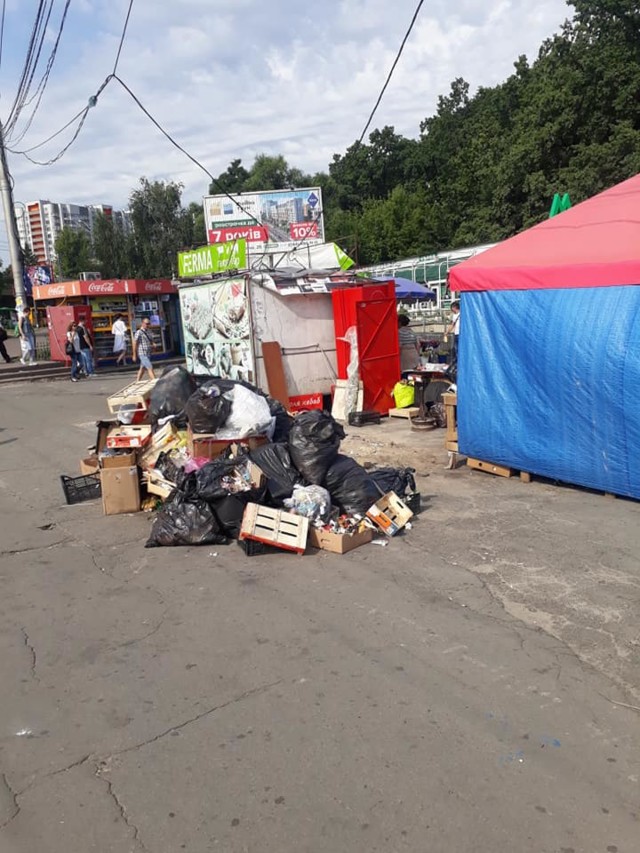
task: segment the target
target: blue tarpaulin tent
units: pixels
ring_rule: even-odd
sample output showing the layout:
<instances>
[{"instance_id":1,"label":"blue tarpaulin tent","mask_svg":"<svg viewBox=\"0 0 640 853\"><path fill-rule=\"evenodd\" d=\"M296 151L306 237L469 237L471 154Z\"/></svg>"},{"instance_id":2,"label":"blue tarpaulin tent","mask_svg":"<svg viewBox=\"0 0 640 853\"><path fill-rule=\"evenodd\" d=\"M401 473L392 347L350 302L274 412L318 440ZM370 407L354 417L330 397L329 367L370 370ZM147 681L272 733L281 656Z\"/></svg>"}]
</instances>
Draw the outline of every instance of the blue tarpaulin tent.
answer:
<instances>
[{"instance_id":1,"label":"blue tarpaulin tent","mask_svg":"<svg viewBox=\"0 0 640 853\"><path fill-rule=\"evenodd\" d=\"M462 454L554 479L640 499L640 212L640 175L556 216L451 269L451 289L462 293L458 381L458 440Z\"/></svg>"}]
</instances>

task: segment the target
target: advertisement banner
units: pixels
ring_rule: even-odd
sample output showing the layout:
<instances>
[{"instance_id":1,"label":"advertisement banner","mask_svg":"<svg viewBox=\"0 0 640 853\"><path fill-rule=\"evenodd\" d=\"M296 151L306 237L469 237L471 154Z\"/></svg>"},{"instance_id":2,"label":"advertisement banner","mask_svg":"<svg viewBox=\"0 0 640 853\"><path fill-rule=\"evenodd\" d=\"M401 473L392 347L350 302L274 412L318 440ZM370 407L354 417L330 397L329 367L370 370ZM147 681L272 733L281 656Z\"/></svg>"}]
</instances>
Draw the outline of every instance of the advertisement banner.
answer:
<instances>
[{"instance_id":1,"label":"advertisement banner","mask_svg":"<svg viewBox=\"0 0 640 853\"><path fill-rule=\"evenodd\" d=\"M178 253L178 262L179 278L190 278L242 269L247 266L246 240L235 236L227 240L214 240L215 245L204 246L192 251Z\"/></svg>"},{"instance_id":2,"label":"advertisement banner","mask_svg":"<svg viewBox=\"0 0 640 853\"><path fill-rule=\"evenodd\" d=\"M321 189L316 187L249 193L240 193L231 198L226 195L207 196L204 200L204 213L209 242L213 244L226 242L231 239L236 239L235 235L245 236L252 250L263 248L276 251L292 249L297 243L324 243L324 227Z\"/></svg>"},{"instance_id":3,"label":"advertisement banner","mask_svg":"<svg viewBox=\"0 0 640 853\"><path fill-rule=\"evenodd\" d=\"M255 382L255 370L251 331L247 281L245 277L237 277L180 289L180 304L186 352L187 369L195 374Z\"/></svg>"}]
</instances>

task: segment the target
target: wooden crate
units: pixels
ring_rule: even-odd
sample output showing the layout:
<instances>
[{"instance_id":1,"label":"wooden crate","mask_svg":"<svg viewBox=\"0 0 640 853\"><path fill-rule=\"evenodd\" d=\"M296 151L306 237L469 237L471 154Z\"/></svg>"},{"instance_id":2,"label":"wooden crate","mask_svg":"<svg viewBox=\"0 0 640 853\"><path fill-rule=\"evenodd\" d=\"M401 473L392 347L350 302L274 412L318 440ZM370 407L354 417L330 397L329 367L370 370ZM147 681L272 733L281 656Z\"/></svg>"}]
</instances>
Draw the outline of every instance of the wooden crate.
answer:
<instances>
[{"instance_id":1,"label":"wooden crate","mask_svg":"<svg viewBox=\"0 0 640 853\"><path fill-rule=\"evenodd\" d=\"M300 554L304 553L306 549L309 523L307 518L253 503L249 503L245 510L239 538L243 540L248 539Z\"/></svg>"},{"instance_id":2,"label":"wooden crate","mask_svg":"<svg viewBox=\"0 0 640 853\"><path fill-rule=\"evenodd\" d=\"M165 499L176 489L175 484L167 480L157 471L152 469L145 472L143 476L143 482L145 483L148 493L153 494Z\"/></svg>"},{"instance_id":3,"label":"wooden crate","mask_svg":"<svg viewBox=\"0 0 640 853\"><path fill-rule=\"evenodd\" d=\"M377 525L379 529L388 536L393 536L400 531L413 516L414 514L404 502L393 492L389 492L377 501L367 512L367 517Z\"/></svg>"},{"instance_id":4,"label":"wooden crate","mask_svg":"<svg viewBox=\"0 0 640 853\"><path fill-rule=\"evenodd\" d=\"M130 384L115 394L108 397L107 402L110 412L114 414L118 413L123 406L134 406L138 409L147 411L151 394L158 380L156 379L150 379L145 381L135 382Z\"/></svg>"},{"instance_id":5,"label":"wooden crate","mask_svg":"<svg viewBox=\"0 0 640 853\"><path fill-rule=\"evenodd\" d=\"M110 429L106 441L106 446L111 449L126 448L144 448L151 440L151 425L122 425Z\"/></svg>"}]
</instances>

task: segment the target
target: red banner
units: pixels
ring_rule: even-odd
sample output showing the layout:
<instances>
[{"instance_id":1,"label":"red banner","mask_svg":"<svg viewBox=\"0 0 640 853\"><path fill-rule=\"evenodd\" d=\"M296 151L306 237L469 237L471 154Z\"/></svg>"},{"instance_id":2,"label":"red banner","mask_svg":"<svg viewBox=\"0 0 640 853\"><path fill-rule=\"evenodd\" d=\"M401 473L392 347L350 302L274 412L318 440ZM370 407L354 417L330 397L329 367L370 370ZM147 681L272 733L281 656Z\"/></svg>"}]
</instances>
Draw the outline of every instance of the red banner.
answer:
<instances>
[{"instance_id":1,"label":"red banner","mask_svg":"<svg viewBox=\"0 0 640 853\"><path fill-rule=\"evenodd\" d=\"M289 396L289 411L303 411L315 409L322 409L323 405L323 395L319 393L317 394L312 394L293 396Z\"/></svg>"},{"instance_id":2,"label":"red banner","mask_svg":"<svg viewBox=\"0 0 640 853\"><path fill-rule=\"evenodd\" d=\"M319 235L318 232L318 221L313 222L305 222L291 223L289 226L290 236L292 240L317 239Z\"/></svg>"},{"instance_id":3,"label":"red banner","mask_svg":"<svg viewBox=\"0 0 640 853\"><path fill-rule=\"evenodd\" d=\"M209 244L213 244L229 242L240 239L245 239L249 243L265 243L269 241L269 234L266 226L250 225L248 226L240 226L229 228L208 229L208 240Z\"/></svg>"}]
</instances>

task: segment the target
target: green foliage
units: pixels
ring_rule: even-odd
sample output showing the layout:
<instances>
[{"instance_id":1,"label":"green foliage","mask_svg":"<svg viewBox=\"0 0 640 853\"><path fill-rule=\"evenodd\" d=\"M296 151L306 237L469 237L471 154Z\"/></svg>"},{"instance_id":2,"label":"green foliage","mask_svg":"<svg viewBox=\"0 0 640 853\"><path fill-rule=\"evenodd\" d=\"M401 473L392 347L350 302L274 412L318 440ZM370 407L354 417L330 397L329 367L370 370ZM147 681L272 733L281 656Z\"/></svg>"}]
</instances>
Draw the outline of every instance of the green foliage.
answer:
<instances>
[{"instance_id":1,"label":"green foliage","mask_svg":"<svg viewBox=\"0 0 640 853\"><path fill-rule=\"evenodd\" d=\"M129 274L129 260L127 239L122 230L114 221L112 217L98 214L94 222L93 235L93 245L97 268L102 274L103 278L126 278Z\"/></svg>"},{"instance_id":2,"label":"green foliage","mask_svg":"<svg viewBox=\"0 0 640 853\"><path fill-rule=\"evenodd\" d=\"M77 230L66 226L61 231L55 245L57 260L57 276L62 279L76 279L80 272L92 270L95 262L93 258L91 242L86 232L82 230Z\"/></svg>"}]
</instances>

